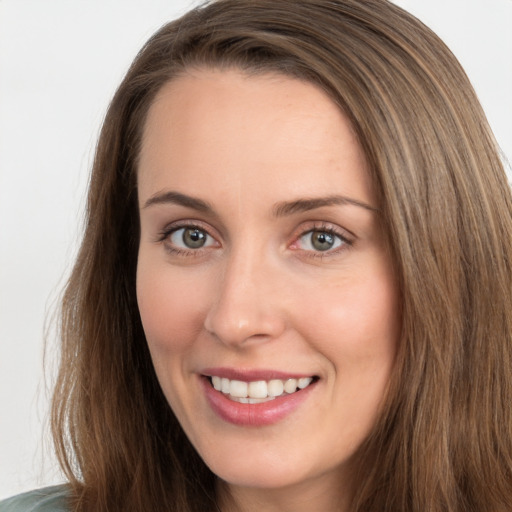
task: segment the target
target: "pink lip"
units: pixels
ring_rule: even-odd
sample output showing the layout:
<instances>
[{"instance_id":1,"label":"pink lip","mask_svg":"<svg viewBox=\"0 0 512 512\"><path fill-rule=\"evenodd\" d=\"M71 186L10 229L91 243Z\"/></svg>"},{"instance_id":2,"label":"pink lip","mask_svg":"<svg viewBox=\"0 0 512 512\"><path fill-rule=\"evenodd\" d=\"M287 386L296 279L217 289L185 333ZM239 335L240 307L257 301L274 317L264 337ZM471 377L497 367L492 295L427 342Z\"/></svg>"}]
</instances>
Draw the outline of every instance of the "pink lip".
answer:
<instances>
[{"instance_id":1,"label":"pink lip","mask_svg":"<svg viewBox=\"0 0 512 512\"><path fill-rule=\"evenodd\" d=\"M304 389L300 390L288 395L283 395L272 400L266 402L255 404L243 404L229 399L221 392L214 389L209 378L203 376L201 380L206 398L211 408L219 417L225 421L238 426L257 427L274 424L278 422L295 411L309 396L311 392L316 386L316 382L314 382ZM250 380L267 380L269 377L261 378L256 378L251 374ZM288 377L277 377L273 376L272 378L290 378ZM220 376L217 372L213 374ZM247 378L238 380L249 380Z\"/></svg>"},{"instance_id":2,"label":"pink lip","mask_svg":"<svg viewBox=\"0 0 512 512\"><path fill-rule=\"evenodd\" d=\"M312 374L293 373L288 373L280 371L268 369L251 369L235 368L218 367L214 368L206 368L201 371L201 374L209 377L214 376L247 382L262 380L269 380L276 379L285 380L293 378L312 377Z\"/></svg>"}]
</instances>

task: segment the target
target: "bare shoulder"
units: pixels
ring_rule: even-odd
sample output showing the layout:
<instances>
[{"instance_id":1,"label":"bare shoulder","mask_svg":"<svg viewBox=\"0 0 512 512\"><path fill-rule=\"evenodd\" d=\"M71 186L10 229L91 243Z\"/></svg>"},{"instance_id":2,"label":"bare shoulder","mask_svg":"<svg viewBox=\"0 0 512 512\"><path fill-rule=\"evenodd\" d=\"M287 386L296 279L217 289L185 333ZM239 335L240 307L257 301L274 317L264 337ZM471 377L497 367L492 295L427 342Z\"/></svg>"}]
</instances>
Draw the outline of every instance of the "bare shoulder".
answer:
<instances>
[{"instance_id":1,"label":"bare shoulder","mask_svg":"<svg viewBox=\"0 0 512 512\"><path fill-rule=\"evenodd\" d=\"M66 485L59 485L31 491L0 501L0 512L69 512L68 500L69 494L69 487Z\"/></svg>"}]
</instances>

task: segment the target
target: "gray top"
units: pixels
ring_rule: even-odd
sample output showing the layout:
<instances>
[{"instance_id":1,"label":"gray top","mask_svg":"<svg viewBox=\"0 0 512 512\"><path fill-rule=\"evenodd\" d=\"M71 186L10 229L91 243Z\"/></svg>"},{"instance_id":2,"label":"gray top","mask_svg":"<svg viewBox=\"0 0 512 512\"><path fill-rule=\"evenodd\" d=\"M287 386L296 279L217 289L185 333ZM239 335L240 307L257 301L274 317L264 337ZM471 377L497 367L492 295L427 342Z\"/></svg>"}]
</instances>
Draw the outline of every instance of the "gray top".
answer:
<instances>
[{"instance_id":1,"label":"gray top","mask_svg":"<svg viewBox=\"0 0 512 512\"><path fill-rule=\"evenodd\" d=\"M69 494L69 487L65 485L54 486L27 492L7 499L0 502L0 512L70 512L67 502Z\"/></svg>"}]
</instances>

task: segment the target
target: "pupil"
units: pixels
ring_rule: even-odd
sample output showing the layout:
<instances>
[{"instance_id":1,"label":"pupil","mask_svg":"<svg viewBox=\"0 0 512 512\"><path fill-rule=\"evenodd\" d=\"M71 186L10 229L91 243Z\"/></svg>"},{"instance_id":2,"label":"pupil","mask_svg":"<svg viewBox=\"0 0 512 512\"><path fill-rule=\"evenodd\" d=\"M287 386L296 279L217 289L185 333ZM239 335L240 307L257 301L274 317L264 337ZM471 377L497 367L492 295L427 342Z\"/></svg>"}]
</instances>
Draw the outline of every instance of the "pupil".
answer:
<instances>
[{"instance_id":1,"label":"pupil","mask_svg":"<svg viewBox=\"0 0 512 512\"><path fill-rule=\"evenodd\" d=\"M334 238L331 234L324 232L314 232L312 235L312 244L314 248L320 251L325 251L331 248L334 244Z\"/></svg>"},{"instance_id":2,"label":"pupil","mask_svg":"<svg viewBox=\"0 0 512 512\"><path fill-rule=\"evenodd\" d=\"M183 241L186 246L190 248L199 248L203 246L206 241L206 237L205 233L197 229L192 228L188 229L185 229L183 233Z\"/></svg>"}]
</instances>

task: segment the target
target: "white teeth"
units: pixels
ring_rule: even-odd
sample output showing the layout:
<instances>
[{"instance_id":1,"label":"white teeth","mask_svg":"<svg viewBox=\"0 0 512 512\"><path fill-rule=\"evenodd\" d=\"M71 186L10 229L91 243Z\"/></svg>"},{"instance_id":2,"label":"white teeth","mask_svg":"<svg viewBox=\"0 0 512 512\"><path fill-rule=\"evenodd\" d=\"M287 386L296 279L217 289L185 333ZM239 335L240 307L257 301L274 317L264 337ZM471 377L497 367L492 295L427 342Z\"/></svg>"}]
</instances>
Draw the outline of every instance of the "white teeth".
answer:
<instances>
[{"instance_id":1,"label":"white teeth","mask_svg":"<svg viewBox=\"0 0 512 512\"><path fill-rule=\"evenodd\" d=\"M234 397L242 398L248 396L248 383L246 382L235 380L231 380L230 383L229 390L229 394Z\"/></svg>"},{"instance_id":2,"label":"white teeth","mask_svg":"<svg viewBox=\"0 0 512 512\"><path fill-rule=\"evenodd\" d=\"M243 397L239 398L235 397L230 397L231 401L236 401L240 403L249 404L253 404L262 403L271 400L275 399L275 397L259 398L253 398Z\"/></svg>"},{"instance_id":3,"label":"white teeth","mask_svg":"<svg viewBox=\"0 0 512 512\"><path fill-rule=\"evenodd\" d=\"M212 382L213 386L217 391L221 391L222 387L222 380L221 378L217 376L213 376L212 378Z\"/></svg>"},{"instance_id":4,"label":"white teeth","mask_svg":"<svg viewBox=\"0 0 512 512\"><path fill-rule=\"evenodd\" d=\"M266 381L256 381L254 382L250 382L248 386L248 395L252 398L266 398L268 395L268 387Z\"/></svg>"},{"instance_id":5,"label":"white teeth","mask_svg":"<svg viewBox=\"0 0 512 512\"><path fill-rule=\"evenodd\" d=\"M275 379L268 381L255 381L247 382L212 376L211 381L214 389L230 396L231 399L242 403L260 403L280 396L284 393L291 394L310 385L313 381L313 377L304 377L297 379L288 379L284 381L279 379Z\"/></svg>"},{"instance_id":6,"label":"white teeth","mask_svg":"<svg viewBox=\"0 0 512 512\"><path fill-rule=\"evenodd\" d=\"M270 396L277 397L282 395L284 391L284 385L282 381L280 380L270 380L268 384L268 395Z\"/></svg>"},{"instance_id":7,"label":"white teeth","mask_svg":"<svg viewBox=\"0 0 512 512\"><path fill-rule=\"evenodd\" d=\"M312 381L313 379L310 377L304 377L306 378L302 378L298 379L298 381L297 385L299 389L303 389L307 387Z\"/></svg>"},{"instance_id":8,"label":"white teeth","mask_svg":"<svg viewBox=\"0 0 512 512\"><path fill-rule=\"evenodd\" d=\"M292 393L296 391L297 387L297 380L295 379L288 379L284 384L284 390L288 393Z\"/></svg>"}]
</instances>

